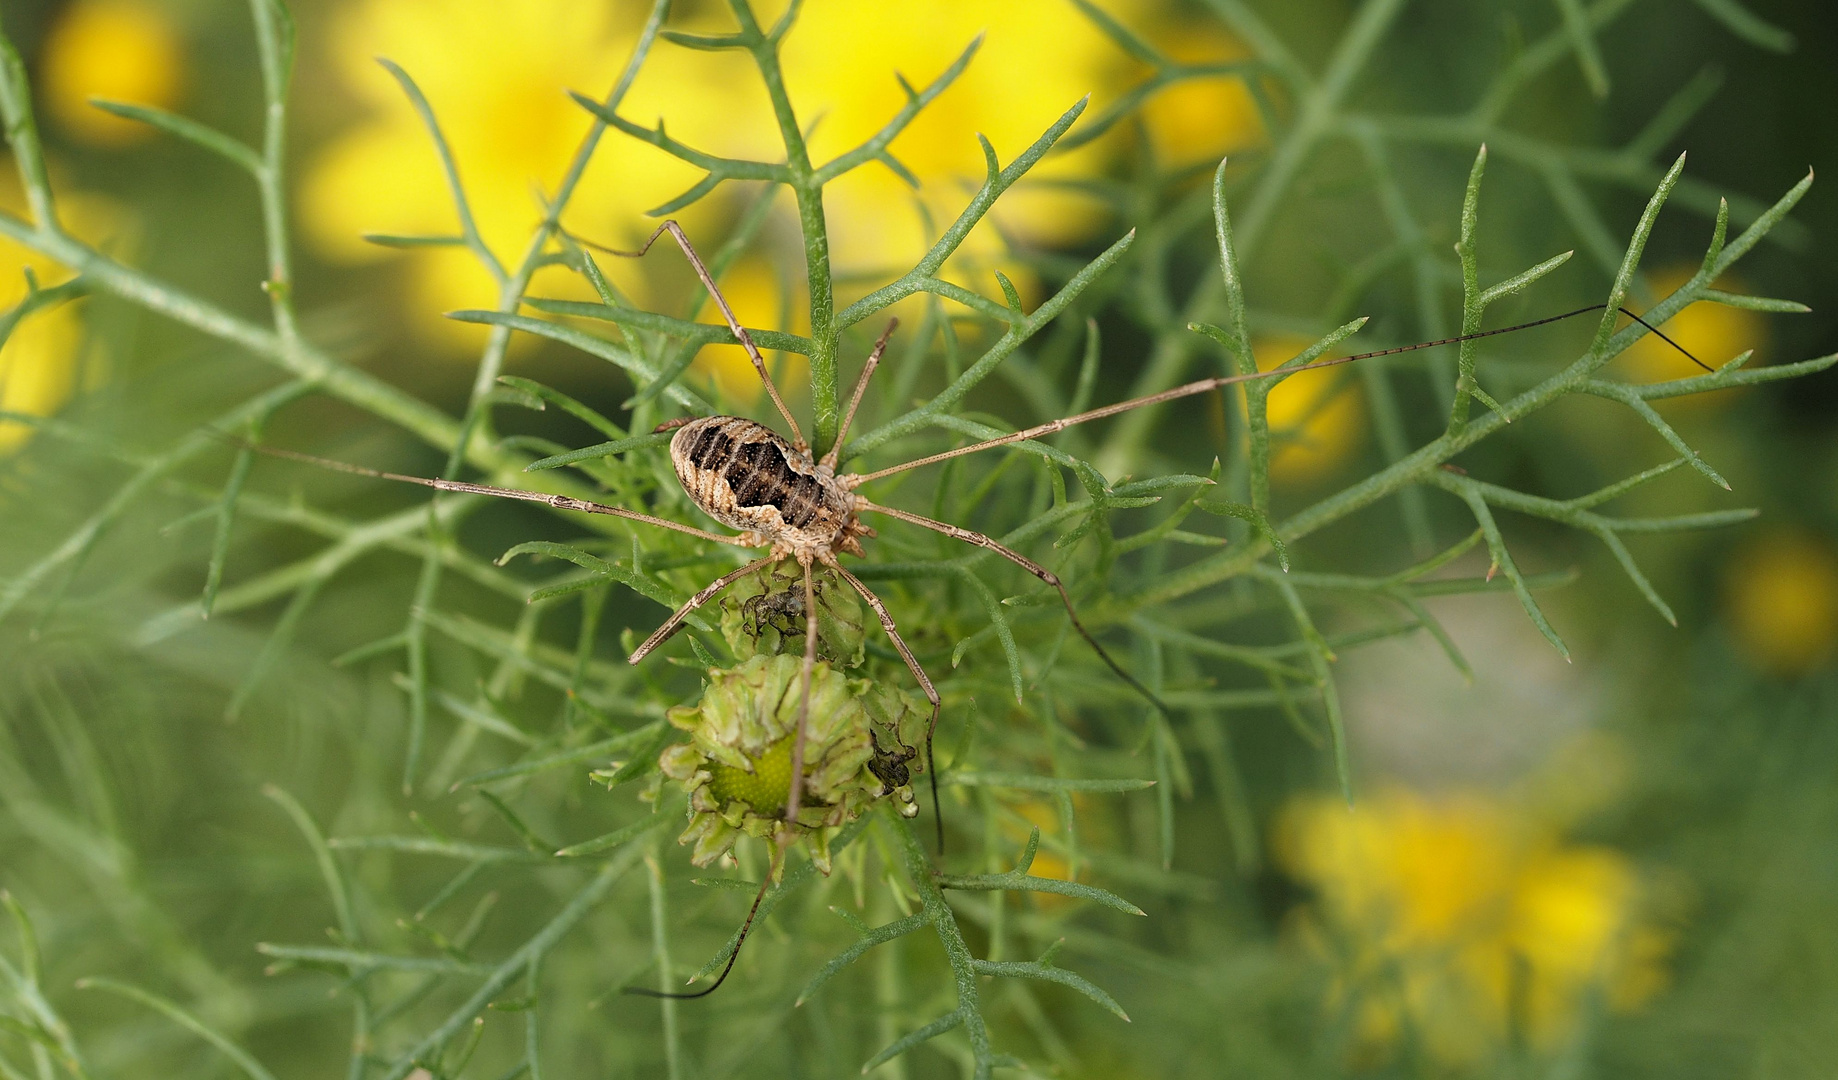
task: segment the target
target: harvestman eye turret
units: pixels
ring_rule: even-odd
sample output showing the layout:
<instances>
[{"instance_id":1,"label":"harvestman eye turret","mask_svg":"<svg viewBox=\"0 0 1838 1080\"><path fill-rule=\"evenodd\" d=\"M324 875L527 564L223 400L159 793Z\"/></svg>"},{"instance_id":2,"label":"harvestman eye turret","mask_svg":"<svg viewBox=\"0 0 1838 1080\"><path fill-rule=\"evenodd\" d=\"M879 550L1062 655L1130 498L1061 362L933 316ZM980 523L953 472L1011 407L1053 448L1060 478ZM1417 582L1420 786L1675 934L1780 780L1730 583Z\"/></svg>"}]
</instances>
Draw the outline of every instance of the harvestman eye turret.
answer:
<instances>
[{"instance_id":1,"label":"harvestman eye turret","mask_svg":"<svg viewBox=\"0 0 1838 1080\"><path fill-rule=\"evenodd\" d=\"M709 517L740 532L728 536L639 512L560 495L391 473L284 450L257 448L267 453L360 475L417 484L441 490L504 497L637 521L732 546L766 550L766 554L714 580L691 597L628 657L637 664L680 629L689 615L735 581L780 561L794 560L801 570L806 623L798 723L791 750L789 793L771 864L722 973L708 988L694 993L671 994L630 986L630 993L693 999L713 992L726 978L793 837L801 806L811 681L817 655L818 631L813 570L821 565L845 582L868 604L931 705L924 748L935 819L940 809L932 746L942 700L879 597L839 562L838 555L864 556L861 540L877 534L860 516L878 513L984 548L1014 563L1056 591L1073 627L1113 671L1165 714L1166 706L1101 646L1078 618L1065 584L1054 572L981 533L873 502L856 493L862 485L903 471L1048 435L1078 424L1240 383L1512 332L1604 309L1595 305L1510 327L1253 373L1205 379L863 474L837 474L841 449L855 415L897 322L891 320L868 357L843 416L833 445L815 461L801 429L779 393L759 351L676 221L665 221L635 253L600 249L623 257L641 257L667 232L678 244L761 379L770 399L791 433L789 439L755 421L726 415L668 421L657 430L674 430L669 454L684 491ZM876 776L904 778L910 751L882 752L877 743ZM1618 309L1690 358L1690 353L1624 308ZM942 819L936 821L938 847L943 848Z\"/></svg>"}]
</instances>

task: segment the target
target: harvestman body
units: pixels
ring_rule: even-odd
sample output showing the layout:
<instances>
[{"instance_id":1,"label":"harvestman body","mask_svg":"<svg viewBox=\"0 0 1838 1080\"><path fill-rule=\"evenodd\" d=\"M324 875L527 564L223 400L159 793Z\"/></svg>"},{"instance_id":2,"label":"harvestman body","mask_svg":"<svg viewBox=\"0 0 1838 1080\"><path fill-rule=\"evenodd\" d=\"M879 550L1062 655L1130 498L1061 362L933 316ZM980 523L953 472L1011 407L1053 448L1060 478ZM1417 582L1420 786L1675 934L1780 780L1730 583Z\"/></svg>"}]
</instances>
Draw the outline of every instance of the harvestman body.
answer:
<instances>
[{"instance_id":1,"label":"harvestman body","mask_svg":"<svg viewBox=\"0 0 1838 1080\"><path fill-rule=\"evenodd\" d=\"M1166 714L1166 706L1109 655L1078 619L1063 582L1051 571L983 534L871 502L854 491L868 481L963 455L1041 437L1074 425L1255 379L1280 378L1297 372L1512 332L1603 309L1596 305L1511 327L1253 373L1206 379L864 474L837 475L840 452L855 414L897 321L891 321L866 361L831 448L815 462L798 425L780 395L755 344L736 318L679 225L667 220L637 252L606 251L619 256L640 257L666 232L678 243L757 372L773 404L791 431L790 440L755 421L726 415L665 422L657 431L674 430L669 452L677 475L687 495L713 519L740 532L727 536L639 512L560 495L391 473L284 450L255 447L263 452L365 476L408 482L441 490L496 496L633 520L733 546L768 550L762 557L724 575L697 592L629 656L635 665L680 629L689 615L737 579L783 560L794 560L802 569L805 628L801 702L790 762L791 779L784 818L771 863L721 975L704 991L676 994L628 986L628 992L660 997L695 998L710 994L724 982L793 837L801 805L809 693L817 652L817 620L813 568L820 565L839 576L867 602L931 705L924 751L936 818L939 807L931 744L939 717L941 699L878 596L838 562L838 554L865 555L860 540L877 534L858 517L865 512L888 516L985 548L1014 563L1057 591L1073 626L1114 672ZM912 749L885 751L876 743L870 769L890 790L907 782ZM1632 312L1618 309L1690 358L1690 354ZM938 820L938 843L942 850L944 829Z\"/></svg>"}]
</instances>

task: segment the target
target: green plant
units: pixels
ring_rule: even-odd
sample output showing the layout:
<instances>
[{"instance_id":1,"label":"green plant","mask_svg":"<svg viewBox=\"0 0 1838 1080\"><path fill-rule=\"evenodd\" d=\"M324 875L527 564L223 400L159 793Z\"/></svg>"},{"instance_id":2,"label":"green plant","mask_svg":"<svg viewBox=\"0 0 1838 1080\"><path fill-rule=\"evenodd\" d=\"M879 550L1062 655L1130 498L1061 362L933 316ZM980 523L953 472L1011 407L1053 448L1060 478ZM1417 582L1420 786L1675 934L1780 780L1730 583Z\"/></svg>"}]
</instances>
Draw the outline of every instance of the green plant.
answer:
<instances>
[{"instance_id":1,"label":"green plant","mask_svg":"<svg viewBox=\"0 0 1838 1080\"><path fill-rule=\"evenodd\" d=\"M702 296L675 317L626 305L558 227L576 181L610 125L707 170L664 215L732 180L792 190L811 300L809 336L756 330L761 346L808 357L818 450L836 431L840 358L867 351L846 335L899 301L919 296L925 313L845 455L862 456L923 433L991 438L1008 422L968 409L970 393L996 375L1037 419L1083 410L1104 370L1096 317L1122 309L1154 338L1135 391L1171 387L1202 357L1249 373L1253 322L1241 270L1271 244L1279 206L1328 139L1358 151L1396 241L1348 277L1293 364L1321 357L1365 324L1343 318L1374 281L1402 267L1433 337L1446 275L1392 163L1403 142L1479 143L1536 170L1610 279L1607 314L1582 352L1552 374L1523 365L1493 376L1470 341L1453 362L1427 360L1430 408L1406 412L1384 360L1348 375L1368 387L1385 461L1364 479L1302 508L1282 508L1269 485L1268 382L1245 383L1230 458L1204 475L1161 468L1147 412L952 470L929 491L935 517L969 520L1011 546L1050 545L1092 623L1128 640L1140 677L1176 708L1173 720L1149 711L1075 647L1052 597L1035 588L1005 598L985 580L987 553L944 550L927 537L886 536L860 576L903 586L894 606L933 665L948 658L945 770L957 842L986 873L940 874L906 823L888 813L863 819L833 839L834 877L798 862L760 906L762 920L798 898L855 892L840 926L816 916L742 967L749 991L711 1021L762 1040L779 1024L797 958L828 949L800 1003L878 946L875 992L885 1012L839 1010L854 1027L819 1049L869 1069L960 1026L968 1044L937 1043L979 1077L1009 1063L991 1029L1006 1024L1068 1068L1077 1058L1051 1017L1072 1007L1029 990L1028 981L1066 986L1121 1017L1112 994L1056 963L1061 946L1113 968L1166 963L1084 910L1145 911L1104 888L1030 873L1043 845L1079 877L1093 870L1170 905L1196 887L1172 867L1191 753L1207 764L1240 862L1256 863L1256 830L1220 715L1277 709L1308 733L1319 711L1338 783L1353 782L1332 666L1339 651L1421 629L1467 663L1422 602L1434 594L1510 590L1554 647L1565 648L1532 594L1568 576L1520 572L1493 512L1503 508L1573 526L1601 539L1654 607L1673 618L1626 548L1622 535L1728 524L1748 511L1612 518L1595 508L1682 466L1723 481L1650 405L1651 400L1808 374L1838 357L1746 371L1742 356L1714 374L1638 388L1604 379L1600 369L1644 333L1615 323L1662 205L1673 196L1715 217L1701 272L1648 310L1656 324L1699 298L1781 312L1798 306L1718 292L1712 283L1786 218L1810 176L1728 239L1729 206L1652 157L1681 122L1675 109L1608 158L1539 143L1499 123L1515 92L1574 50L1596 72L1588 34L1626 5L1564 6L1565 24L1506 66L1474 111L1452 119L1379 116L1348 107L1347 92L1401 9L1401 0L1365 3L1317 76L1256 15L1231 0L1212 7L1259 56L1234 72L1283 87L1288 112L1269 102L1275 143L1235 195L1224 163L1203 189L1160 174L1095 186L1143 224L1083 264L1037 259L1059 288L1030 312L1008 279L997 302L941 276L955 248L1042 156L1129 114L1074 134L1080 102L1007 166L985 142L989 174L920 265L838 309L827 257L822 188L849 169L884 162L900 130L972 60L973 45L867 144L827 164L810 163L774 51L797 11L767 29L734 0L735 34L709 39L661 29L668 4L657 2L635 53L606 100L581 102L598 119L518 264L504 267L478 237L447 155L459 237L384 237L386 244L461 243L500 285L497 309L455 315L494 328L458 418L316 348L297 327L282 183L292 24L277 0L253 0L267 106L260 150L165 113L114 107L230 160L255 178L263 207L272 324L261 327L86 247L60 229L18 56L6 48L0 102L33 220L0 217L0 232L71 267L77 282L32 294L32 309L89 292L137 304L248 352L284 376L148 455L66 422L18 418L131 466L127 483L0 590L0 618L29 608L47 626L90 553L141 498L174 497L216 523L201 600L154 615L135 631L144 642L285 598L288 604L227 698L232 717L260 708L330 585L375 551L406 554L416 566L401 627L345 651L341 666L390 671L408 694L396 777L429 818L421 834L379 830L398 813L341 813L349 831L328 840L303 804L276 788L269 795L304 836L337 921L332 944L261 946L277 966L329 971L352 1009L350 1076L456 1075L478 1056L539 1076L552 1039L592 1060L582 1011L649 967L674 986L682 924L735 926L726 877L701 901L670 880L680 802L578 794L587 769L616 760L608 788L643 779L673 736L662 712L696 692L694 672L626 668L600 646L615 596L675 605L719 563L703 544L595 519L512 547L494 563L456 536L485 500L450 496L378 515L348 517L249 490L250 451L236 452L221 485L196 481L231 432L257 440L285 407L324 394L396 427L492 482L639 505L687 521L691 509L645 431L673 410L716 411L678 380L701 345L732 341L725 328L697 322ZM745 161L709 156L619 115L621 99L658 35L685 47L746 50L773 98L786 160ZM1555 498L1518 491L1447 466L1510 423L1579 393L1625 404L1677 454L1583 496ZM543 336L610 362L638 387L625 424L558 389L503 373L513 332ZM76 1076L86 1072L77 1038L42 993L28 921L16 907L26 960L5 970L9 1045ZM1459 221L1460 333L1480 329L1483 312L1564 264L1567 252L1483 288L1477 239L1485 148L1469 170ZM1383 572L1313 571L1300 542L1395 495L1403 540L1383 545ZM1076 800L1153 788L1152 858L1081 841ZM324 538L324 549L224 584L239 520ZM1575 186L1589 172L1656 189L1623 251ZM605 436L584 449L498 432L493 409L555 407ZM646 925L602 927L607 955L585 959L557 949L643 866L646 887L620 910ZM1210 217L1220 268L1177 305L1166 278L1183 241ZM601 293L597 305L526 296L533 272L556 262L578 268ZM260 1078L264 1069L190 1010L128 986ZM1125 50L1153 60L1152 85L1214 73L1173 63L1113 20L1099 19ZM672 1076L684 1071L686 1006L661 1004L661 1054ZM718 276L760 236L766 210L745 215L710 266ZM1473 518L1443 547L1425 492L1448 493ZM1379 603L1391 618L1347 631L1327 627L1344 600ZM697 666L730 664L709 620L691 624ZM515 577L503 564L523 554L570 564L545 578ZM437 144L443 135L408 72L391 67ZM1045 837L1019 809L1031 799L1057 814L1061 835ZM1487 572L1432 578L1484 542ZM1009 893L1068 895L1085 905L1024 910ZM976 314L976 355L945 309L946 299ZM458 863L452 875L391 869L413 855ZM881 680L905 678L892 652L870 641ZM938 941L942 965L902 940L925 929ZM432 763L426 748L440 714L455 723ZM1224 532L1186 528L1196 511L1222 519ZM515 899L494 910L486 874ZM447 907L475 894L473 913L453 921ZM451 788L468 793L460 808L432 803ZM1008 829L1028 836L1012 870ZM579 319L613 324L618 338L592 333ZM733 937L700 970L725 964ZM947 897L988 892L987 906ZM743 848L743 874L763 871Z\"/></svg>"}]
</instances>

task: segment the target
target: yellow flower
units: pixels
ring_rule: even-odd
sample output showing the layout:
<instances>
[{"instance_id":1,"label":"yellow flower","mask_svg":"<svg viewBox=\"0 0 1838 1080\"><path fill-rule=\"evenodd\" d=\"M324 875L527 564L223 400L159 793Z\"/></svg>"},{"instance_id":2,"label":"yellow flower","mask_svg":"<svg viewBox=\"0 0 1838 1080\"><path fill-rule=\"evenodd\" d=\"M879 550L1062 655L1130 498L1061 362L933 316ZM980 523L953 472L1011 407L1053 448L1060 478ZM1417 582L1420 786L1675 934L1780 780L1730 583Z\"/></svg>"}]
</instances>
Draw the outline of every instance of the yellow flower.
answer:
<instances>
[{"instance_id":1,"label":"yellow flower","mask_svg":"<svg viewBox=\"0 0 1838 1080\"><path fill-rule=\"evenodd\" d=\"M364 232L453 235L457 224L433 151L398 86L371 58L382 55L401 63L426 93L448 136L482 233L502 260L514 258L541 215L532 185L554 185L590 119L563 91L601 92L627 58L648 3L579 4L561 0L352 0L335 19L336 77L368 105L369 118L331 143L307 174L301 219L325 253L352 260L387 256L359 239ZM981 30L988 38L966 72L889 149L922 183L917 193L882 164L872 163L833 183L825 193L831 255L843 279L873 278L908 268L964 207L985 172L976 132L985 134L1007 163L1083 95L1093 92L1100 106L1134 78L1124 53L1064 0L1019 0L996 6L951 0L921 6L810 0L781 50L789 94L810 131L811 156L819 163L863 141L887 123L907 101L894 72L921 86L939 75ZM639 124L664 120L671 136L717 155L773 160L783 155L768 98L749 57L733 52L699 52L659 40L620 111ZM569 226L598 239L629 245L650 231L642 212L689 189L702 172L616 132L608 136L570 206ZM1061 189L1024 182L964 244L948 275L991 296L1001 295L988 270L1000 268L1030 287L991 221L1024 242L1051 245L1087 240L1104 219L1097 202ZM470 335L432 313L495 300L488 277L463 251L442 247L398 254L411 268L415 328ZM1157 96L1158 130L1177 156L1241 142L1242 112L1208 103L1232 86L1211 80ZM661 253L641 266L615 259L601 260L618 285L641 302L673 291L646 288L646 280L688 281ZM1031 177L1065 180L1100 173L1112 150L1092 145L1043 160ZM731 16L710 7L672 24L702 34L732 32ZM1131 25L1152 24L1168 0L1129 0L1110 9ZM1178 50L1210 58L1230 54L1231 44L1215 32L1190 39L1183 30ZM725 192L682 211L689 224L720 222L729 204ZM582 292L558 273L533 290L540 295ZM773 261L800 267L795 254Z\"/></svg>"},{"instance_id":2,"label":"yellow flower","mask_svg":"<svg viewBox=\"0 0 1838 1080\"><path fill-rule=\"evenodd\" d=\"M1293 803L1280 820L1275 852L1283 868L1313 890L1317 899L1294 920L1300 938L1337 965L1336 1008L1353 1005L1363 1058L1381 1058L1398 1045L1405 1030L1435 1060L1448 1067L1481 1066L1518 1030L1536 1050L1559 1048L1598 992L1613 1009L1633 1009L1662 987L1670 938L1643 915L1643 884L1627 856L1607 847L1566 843L1534 798L1463 792L1435 798L1392 788L1349 808L1338 797L1310 798Z\"/></svg>"},{"instance_id":3,"label":"yellow flower","mask_svg":"<svg viewBox=\"0 0 1838 1080\"><path fill-rule=\"evenodd\" d=\"M1272 438L1271 477L1274 481L1302 484L1324 479L1345 463L1362 445L1365 429L1363 396L1354 384L1345 383L1345 373L1333 368L1289 375L1272 390L1267 400L1267 417ZM1260 369L1267 370L1305 350L1313 341L1298 336L1281 336L1253 341L1253 351Z\"/></svg>"},{"instance_id":4,"label":"yellow flower","mask_svg":"<svg viewBox=\"0 0 1838 1080\"><path fill-rule=\"evenodd\" d=\"M904 270L917 260L961 210L985 175L985 161L975 135L984 134L1006 165L1082 96L1120 90L1127 72L1120 51L1087 19L1063 0L1013 0L996 6L971 0L940 0L924 4L864 4L841 0L810 0L783 48L788 87L802 117L823 117L811 140L812 155L821 162L850 149L878 131L907 101L894 73L921 87L947 68L980 31L986 38L968 69L891 144L890 152L922 182L917 193L883 165L873 164L847 175L825 190L833 258L842 273ZM1002 197L992 219L1025 243L1056 244L1085 239L1103 218L1096 203L1073 194L1023 184ZM1044 159L1029 175L1033 180L1091 175L1103 166L1104 149L1092 145ZM1003 264L1004 244L986 218L959 251L964 266ZM963 283L1000 296L993 282L961 278ZM928 230L920 206L934 223Z\"/></svg>"},{"instance_id":5,"label":"yellow flower","mask_svg":"<svg viewBox=\"0 0 1838 1080\"><path fill-rule=\"evenodd\" d=\"M1725 574L1725 616L1742 654L1756 667L1773 674L1787 676L1802 675L1830 659L1838 642L1838 556L1828 538L1796 530L1778 529L1750 540L1731 557Z\"/></svg>"},{"instance_id":6,"label":"yellow flower","mask_svg":"<svg viewBox=\"0 0 1838 1080\"><path fill-rule=\"evenodd\" d=\"M1766 341L1765 321L1756 312L1702 300L1689 306L1658 328L1710 368L1718 367L1742 351L1753 348L1760 352ZM1658 382L1704 374L1703 369L1668 344L1649 333L1628 350L1619 361L1628 379L1637 382ZM1673 292L1698 271L1695 265L1679 265L1653 272L1648 281L1656 296L1663 297ZM1675 399L1680 402L1729 400L1730 395L1721 394ZM1729 292L1742 291L1726 281L1718 283Z\"/></svg>"},{"instance_id":7,"label":"yellow flower","mask_svg":"<svg viewBox=\"0 0 1838 1080\"><path fill-rule=\"evenodd\" d=\"M0 411L47 417L61 408L78 388L83 327L75 303L67 302L32 313L16 324L0 351ZM59 264L8 239L0 238L0 312L10 311L27 296L26 271L34 273L41 288L51 288L73 276ZM58 202L61 218L70 231L84 237L105 237L118 231L124 215L117 205L90 194L62 192ZM29 216L11 159L0 156L0 210L20 216ZM0 420L0 455L15 450L30 438L33 428L25 423ZM92 377L100 364L91 364Z\"/></svg>"},{"instance_id":8,"label":"yellow flower","mask_svg":"<svg viewBox=\"0 0 1838 1080\"><path fill-rule=\"evenodd\" d=\"M1214 163L1221 157L1260 143L1264 135L1262 119L1244 81L1234 75L1184 81L1156 93L1142 107L1141 116L1155 151L1166 166L1179 167L1203 162ZM1211 24L1189 19L1158 27L1153 40L1170 58L1187 63L1214 63L1244 58L1245 52L1236 41Z\"/></svg>"},{"instance_id":9,"label":"yellow flower","mask_svg":"<svg viewBox=\"0 0 1838 1080\"><path fill-rule=\"evenodd\" d=\"M69 6L47 35L42 51L42 88L49 113L67 132L86 142L105 145L126 145L152 136L153 128L100 111L88 102L92 96L164 108L174 107L181 93L182 51L175 30L158 9L135 0L79 0Z\"/></svg>"},{"instance_id":10,"label":"yellow flower","mask_svg":"<svg viewBox=\"0 0 1838 1080\"><path fill-rule=\"evenodd\" d=\"M808 334L808 301L802 285L792 291L767 260L755 256L739 260L722 280L722 293L742 326L782 328L791 333ZM703 348L691 369L713 382L717 401L753 404L763 395L763 383L743 349L737 345L722 345ZM777 361L771 352L763 353L780 393L789 395L806 380L808 369L806 358L787 354ZM718 314L710 308L704 316L712 320Z\"/></svg>"},{"instance_id":11,"label":"yellow flower","mask_svg":"<svg viewBox=\"0 0 1838 1080\"><path fill-rule=\"evenodd\" d=\"M566 91L600 95L622 70L648 4L580 4L567 0L359 0L340 9L333 28L337 78L371 108L369 119L332 142L312 165L302 185L302 222L325 254L352 261L386 257L389 252L361 240L364 233L457 235L458 219L431 142L398 84L373 58L388 57L409 72L431 103L451 148L481 235L503 263L514 264L544 213L537 194L552 194L592 121ZM645 144L610 134L576 189L567 223L578 232L615 245L636 246L654 225L641 214L697 182L700 172ZM718 124L733 111L733 81L719 63L727 58L686 50L660 41L623 107L634 118L668 113L674 134ZM471 341L481 332L439 317L445 309L496 304L496 291L486 271L462 248L423 248L400 255L410 265L414 329ZM668 254L644 262L602 257L603 268L620 288L643 300L645 279ZM582 294L578 276L561 272L542 276L536 295Z\"/></svg>"}]
</instances>

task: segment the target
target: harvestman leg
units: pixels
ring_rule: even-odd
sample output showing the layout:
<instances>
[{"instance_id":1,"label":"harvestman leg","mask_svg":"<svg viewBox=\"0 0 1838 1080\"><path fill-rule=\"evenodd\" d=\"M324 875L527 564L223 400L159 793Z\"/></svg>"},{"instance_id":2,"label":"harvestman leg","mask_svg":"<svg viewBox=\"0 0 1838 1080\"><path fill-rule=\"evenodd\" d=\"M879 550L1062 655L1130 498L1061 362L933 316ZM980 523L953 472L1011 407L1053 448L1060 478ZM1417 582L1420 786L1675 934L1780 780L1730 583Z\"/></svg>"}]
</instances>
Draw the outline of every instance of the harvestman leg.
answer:
<instances>
[{"instance_id":1,"label":"harvestman leg","mask_svg":"<svg viewBox=\"0 0 1838 1080\"><path fill-rule=\"evenodd\" d=\"M788 824L795 826L802 803L803 771L811 688L817 649L819 620L810 557L801 557L805 598L806 638L801 677L801 698L790 763L791 778L785 817ZM859 378L834 444L823 458L823 464L833 472L842 444L870 378L898 321L891 321L875 345ZM827 565L836 566L832 558L825 561ZM762 377L766 377L764 366L759 365Z\"/></svg>"},{"instance_id":2,"label":"harvestman leg","mask_svg":"<svg viewBox=\"0 0 1838 1080\"><path fill-rule=\"evenodd\" d=\"M668 232L681 249L720 312L730 331L742 346L760 377L773 403L790 429L795 446L801 451L808 452L809 447L794 417L784 402L767 369L763 358L747 331L738 321L705 265L676 221L666 219L637 251L621 251L583 240L579 241L606 253L621 257L636 258L645 255L659 237Z\"/></svg>"},{"instance_id":3,"label":"harvestman leg","mask_svg":"<svg viewBox=\"0 0 1838 1080\"><path fill-rule=\"evenodd\" d=\"M771 884L780 876L786 845L782 840L771 849L769 868L758 889L731 951L721 972L709 986L694 992L670 992L638 986L623 987L623 993L634 995L675 1000L692 1000L710 995L721 986L734 967L741 949L757 916L763 900Z\"/></svg>"},{"instance_id":4,"label":"harvestman leg","mask_svg":"<svg viewBox=\"0 0 1838 1080\"><path fill-rule=\"evenodd\" d=\"M1336 366L1361 360L1494 336L1560 321L1588 312L1602 310L1608 305L1594 305L1514 326L1422 343L1243 374L1206 379L1037 425L1017 432L909 461L865 474L848 475L838 479L851 491L870 481L964 455L1045 436L1085 422L1117 415L1134 409L1215 390L1236 383L1287 376L1300 371ZM858 509L884 514L990 550L1011 561L1057 591L1075 629L1114 672L1150 701L1165 717L1170 713L1165 703L1118 664L1081 623L1061 580L1054 573L983 534L895 509L880 506L860 500ZM1708 366L1636 314L1623 307L1617 309L1708 371ZM864 387L858 385L850 413L851 417ZM841 441L824 460L832 461L840 446ZM863 383L873 368L873 360L864 372ZM928 734L928 769L932 750ZM925 681L909 657L908 664Z\"/></svg>"},{"instance_id":5,"label":"harvestman leg","mask_svg":"<svg viewBox=\"0 0 1838 1080\"><path fill-rule=\"evenodd\" d=\"M802 770L810 696L810 685L814 670L818 623L810 563L803 562L807 630L802 671L802 695L791 757L791 778L786 811L787 826L777 831L771 850L769 868L757 891L725 965L719 975L709 986L695 992L670 992L635 986L627 986L623 992L647 997L686 1000L707 996L719 988L731 972L758 913L765 895L782 868L786 850L796 834L793 829L800 809ZM703 590L680 610L631 659L632 664L667 636L666 632L728 583L775 560L769 556L725 576Z\"/></svg>"},{"instance_id":6,"label":"harvestman leg","mask_svg":"<svg viewBox=\"0 0 1838 1080\"><path fill-rule=\"evenodd\" d=\"M550 493L393 473L285 449L256 445L226 436L226 440L238 446L271 456L301 462L336 471L374 478L414 484L444 491L500 497L543 504L556 508L618 517L664 528L707 540L734 546L755 547L736 536L719 534L636 511Z\"/></svg>"},{"instance_id":7,"label":"harvestman leg","mask_svg":"<svg viewBox=\"0 0 1838 1080\"><path fill-rule=\"evenodd\" d=\"M801 672L801 697L790 762L791 777L785 819L789 826L795 826L801 805L804 757L810 701L810 691L817 649L819 620L817 615L811 565L809 558L801 559L805 600L805 620L806 624L805 647Z\"/></svg>"},{"instance_id":8,"label":"harvestman leg","mask_svg":"<svg viewBox=\"0 0 1838 1080\"><path fill-rule=\"evenodd\" d=\"M857 504L859 509L887 515L987 549L1011 561L1057 591L1074 628L1114 672L1147 699L1165 716L1171 715L1168 707L1150 690L1121 666L1093 636L1080 621L1061 579L1051 571L983 534L906 512L862 501Z\"/></svg>"},{"instance_id":9,"label":"harvestman leg","mask_svg":"<svg viewBox=\"0 0 1838 1080\"><path fill-rule=\"evenodd\" d=\"M819 463L820 467L827 467L833 473L838 465L843 445L871 377L877 368L890 337L898 325L898 318L890 318L888 325L876 343L866 361L841 422L836 439Z\"/></svg>"},{"instance_id":10,"label":"harvestman leg","mask_svg":"<svg viewBox=\"0 0 1838 1080\"><path fill-rule=\"evenodd\" d=\"M780 556L768 555L724 575L697 592L631 654L627 663L635 665L674 634L690 614L731 583L748 574L777 561Z\"/></svg>"},{"instance_id":11,"label":"harvestman leg","mask_svg":"<svg viewBox=\"0 0 1838 1080\"><path fill-rule=\"evenodd\" d=\"M1557 322L1574 316L1604 309L1607 305L1597 304L1522 324L1416 344L1242 374L1205 379L1152 394L1051 421L1010 434L931 455L864 474L841 477L841 481L851 489L875 479L992 448L1038 438L1078 424L1127 412L1138 408L1214 390L1233 384L1256 380L1282 378L1298 372L1342 365L1352 362L1499 335ZM1616 310L1636 321L1706 371L1713 370L1669 337L1623 306ZM1030 566L1024 559L989 543L980 545L1002 551L1019 565ZM941 524L907 517L915 523L946 530ZM899 512L880 510L900 517Z\"/></svg>"},{"instance_id":12,"label":"harvestman leg","mask_svg":"<svg viewBox=\"0 0 1838 1080\"><path fill-rule=\"evenodd\" d=\"M921 687L930 704L930 713L925 746L926 766L930 781L939 849L943 848L943 826L938 793L937 775L933 754L933 735L940 716L941 700L931 681L899 633L893 619L878 596L859 579L844 568L832 558L825 563L850 584L873 609L892 643Z\"/></svg>"}]
</instances>

